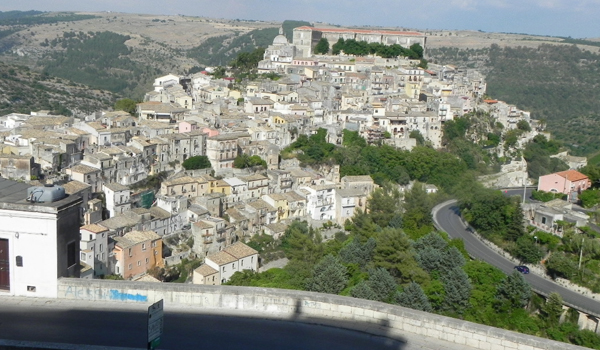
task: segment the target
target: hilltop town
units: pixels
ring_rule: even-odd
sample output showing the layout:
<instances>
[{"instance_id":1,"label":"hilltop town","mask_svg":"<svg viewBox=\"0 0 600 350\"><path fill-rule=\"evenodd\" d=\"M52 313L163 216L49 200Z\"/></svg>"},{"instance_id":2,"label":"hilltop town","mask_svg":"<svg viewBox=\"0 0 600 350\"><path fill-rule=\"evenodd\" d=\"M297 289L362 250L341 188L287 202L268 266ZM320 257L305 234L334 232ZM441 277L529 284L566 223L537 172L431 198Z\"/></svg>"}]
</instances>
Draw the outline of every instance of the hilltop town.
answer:
<instances>
[{"instance_id":1,"label":"hilltop town","mask_svg":"<svg viewBox=\"0 0 600 350\"><path fill-rule=\"evenodd\" d=\"M474 112L488 113L506 134L524 121L532 126L510 147L497 146L497 154L510 158L511 152L543 132L543 125L515 106L486 97L486 78L477 70L430 64L424 69L419 58L314 54L315 45L322 37L334 44L339 38L391 45L427 47L424 33L413 32L297 27L291 44L280 30L257 67L258 79L238 81L214 68L188 75L172 74L156 77L153 87L132 112L106 110L79 117L51 115L46 111L19 114L13 113L0 117L1 135L0 173L3 178L28 183L32 186L61 186L69 197L82 197L80 208L79 275L83 278L98 278L114 274L126 279L157 280L147 274L149 270L179 264L184 258L205 260L194 272L193 283L218 284L227 281L234 272L246 269L259 270L259 253L243 243L255 235L266 234L278 240L293 220L306 220L314 227L340 227L359 210L365 211L370 194L378 186L370 175L342 176L338 165L307 166L294 157L282 152L290 145L306 136L323 135L328 143L342 146L344 130L355 132L369 144L390 146L406 150L416 147L420 138L434 149L443 148L443 123ZM483 179L494 186L522 186L527 176L525 162L516 158L503 167L501 172ZM427 192L437 192L436 186L428 184Z\"/></svg>"}]
</instances>

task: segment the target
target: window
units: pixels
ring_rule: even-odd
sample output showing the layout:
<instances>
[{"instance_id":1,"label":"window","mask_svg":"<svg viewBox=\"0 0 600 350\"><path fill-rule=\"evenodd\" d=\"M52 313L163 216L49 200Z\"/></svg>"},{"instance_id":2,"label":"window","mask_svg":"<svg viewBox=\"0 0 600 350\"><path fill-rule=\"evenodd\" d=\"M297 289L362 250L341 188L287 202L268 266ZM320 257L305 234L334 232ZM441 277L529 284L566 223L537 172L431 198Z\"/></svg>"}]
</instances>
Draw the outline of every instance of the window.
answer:
<instances>
[{"instance_id":1,"label":"window","mask_svg":"<svg viewBox=\"0 0 600 350\"><path fill-rule=\"evenodd\" d=\"M156 241L154 241L153 243L152 241L152 246L153 248L156 247Z\"/></svg>"},{"instance_id":2,"label":"window","mask_svg":"<svg viewBox=\"0 0 600 350\"><path fill-rule=\"evenodd\" d=\"M100 252L104 251L103 250L103 244L100 244L99 249Z\"/></svg>"},{"instance_id":3,"label":"window","mask_svg":"<svg viewBox=\"0 0 600 350\"><path fill-rule=\"evenodd\" d=\"M128 250L130 258L132 255L132 249L130 248Z\"/></svg>"},{"instance_id":4,"label":"window","mask_svg":"<svg viewBox=\"0 0 600 350\"><path fill-rule=\"evenodd\" d=\"M144 243L142 243L142 250L146 250L146 244Z\"/></svg>"},{"instance_id":5,"label":"window","mask_svg":"<svg viewBox=\"0 0 600 350\"><path fill-rule=\"evenodd\" d=\"M141 266L141 261L138 261L137 264L137 266Z\"/></svg>"},{"instance_id":6,"label":"window","mask_svg":"<svg viewBox=\"0 0 600 350\"><path fill-rule=\"evenodd\" d=\"M85 257L85 253L83 252L81 252L81 256L80 260L84 261L87 259Z\"/></svg>"},{"instance_id":7,"label":"window","mask_svg":"<svg viewBox=\"0 0 600 350\"><path fill-rule=\"evenodd\" d=\"M77 247L76 242L69 242L67 246L67 266L70 267L76 264L77 262L76 256L77 251Z\"/></svg>"},{"instance_id":8,"label":"window","mask_svg":"<svg viewBox=\"0 0 600 350\"><path fill-rule=\"evenodd\" d=\"M132 264L129 264L128 267L130 271L132 268Z\"/></svg>"},{"instance_id":9,"label":"window","mask_svg":"<svg viewBox=\"0 0 600 350\"><path fill-rule=\"evenodd\" d=\"M154 250L154 255L157 255L158 253L158 251L156 250Z\"/></svg>"},{"instance_id":10,"label":"window","mask_svg":"<svg viewBox=\"0 0 600 350\"><path fill-rule=\"evenodd\" d=\"M225 272L225 266L223 266L222 271L223 272Z\"/></svg>"},{"instance_id":11,"label":"window","mask_svg":"<svg viewBox=\"0 0 600 350\"><path fill-rule=\"evenodd\" d=\"M149 258L146 258L145 261L147 265L149 262Z\"/></svg>"},{"instance_id":12,"label":"window","mask_svg":"<svg viewBox=\"0 0 600 350\"><path fill-rule=\"evenodd\" d=\"M242 267L243 265L244 260L242 259L240 264L241 264Z\"/></svg>"},{"instance_id":13,"label":"window","mask_svg":"<svg viewBox=\"0 0 600 350\"><path fill-rule=\"evenodd\" d=\"M546 224L546 217L542 217L542 224Z\"/></svg>"}]
</instances>

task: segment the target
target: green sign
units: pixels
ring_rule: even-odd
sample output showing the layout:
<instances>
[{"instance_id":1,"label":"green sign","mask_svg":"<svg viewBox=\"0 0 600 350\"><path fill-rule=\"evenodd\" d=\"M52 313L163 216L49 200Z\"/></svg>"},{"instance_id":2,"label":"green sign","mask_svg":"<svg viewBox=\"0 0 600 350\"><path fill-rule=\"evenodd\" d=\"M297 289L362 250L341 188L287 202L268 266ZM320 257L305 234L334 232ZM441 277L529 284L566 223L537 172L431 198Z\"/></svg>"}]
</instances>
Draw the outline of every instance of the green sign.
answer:
<instances>
[{"instance_id":1,"label":"green sign","mask_svg":"<svg viewBox=\"0 0 600 350\"><path fill-rule=\"evenodd\" d=\"M161 341L161 338L160 337L156 338L148 343L148 349L153 350L157 348Z\"/></svg>"}]
</instances>

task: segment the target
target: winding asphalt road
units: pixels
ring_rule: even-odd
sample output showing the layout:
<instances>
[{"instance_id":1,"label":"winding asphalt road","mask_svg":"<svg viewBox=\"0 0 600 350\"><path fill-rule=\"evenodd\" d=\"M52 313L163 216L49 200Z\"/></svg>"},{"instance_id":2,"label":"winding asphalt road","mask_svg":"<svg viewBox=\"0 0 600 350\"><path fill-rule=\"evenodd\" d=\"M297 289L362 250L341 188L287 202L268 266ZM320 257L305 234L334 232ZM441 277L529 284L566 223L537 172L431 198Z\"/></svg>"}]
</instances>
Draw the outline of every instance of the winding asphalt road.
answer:
<instances>
[{"instance_id":1,"label":"winding asphalt road","mask_svg":"<svg viewBox=\"0 0 600 350\"><path fill-rule=\"evenodd\" d=\"M438 228L446 232L453 238L459 238L463 240L466 249L473 258L485 261L497 267L507 274L513 273L515 264L494 251L473 234L471 230L467 228L460 217L459 209L456 201L449 201L437 207L438 209L434 214L434 220L437 224ZM557 284L546 278L531 273L524 276L535 291L541 294L547 295L553 292L559 293L566 304L579 310L595 316L600 316L600 302L568 289ZM522 195L523 191L521 189L519 193L513 193ZM516 192L520 190L513 190Z\"/></svg>"}]
</instances>

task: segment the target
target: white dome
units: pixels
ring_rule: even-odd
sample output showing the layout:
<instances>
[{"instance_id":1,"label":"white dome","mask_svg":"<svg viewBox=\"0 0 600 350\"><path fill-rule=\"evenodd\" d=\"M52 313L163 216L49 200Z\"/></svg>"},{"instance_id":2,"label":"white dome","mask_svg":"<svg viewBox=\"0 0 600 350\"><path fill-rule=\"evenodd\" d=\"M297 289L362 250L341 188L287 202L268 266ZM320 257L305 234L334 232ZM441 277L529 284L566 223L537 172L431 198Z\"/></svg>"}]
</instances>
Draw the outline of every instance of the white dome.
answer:
<instances>
[{"instance_id":1,"label":"white dome","mask_svg":"<svg viewBox=\"0 0 600 350\"><path fill-rule=\"evenodd\" d=\"M280 34L276 36L273 41L273 45L284 45L289 44L288 40L287 39L284 35Z\"/></svg>"}]
</instances>

